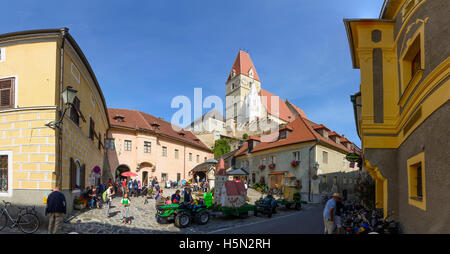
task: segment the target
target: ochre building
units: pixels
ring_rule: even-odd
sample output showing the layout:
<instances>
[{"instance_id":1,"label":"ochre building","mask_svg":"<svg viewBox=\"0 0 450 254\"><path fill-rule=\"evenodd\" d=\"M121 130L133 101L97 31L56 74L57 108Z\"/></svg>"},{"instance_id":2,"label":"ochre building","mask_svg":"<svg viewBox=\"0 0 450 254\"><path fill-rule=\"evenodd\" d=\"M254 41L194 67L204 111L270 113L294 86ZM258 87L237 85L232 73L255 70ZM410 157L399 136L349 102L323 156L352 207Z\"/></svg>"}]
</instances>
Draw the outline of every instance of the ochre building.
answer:
<instances>
[{"instance_id":1,"label":"ochre building","mask_svg":"<svg viewBox=\"0 0 450 254\"><path fill-rule=\"evenodd\" d=\"M111 172L115 178L120 177L122 173L129 171L136 173L138 177L131 177L134 179L140 180L142 184L146 184L155 177L161 183L168 181L179 181L185 179L191 179L189 172L197 165L204 162L208 159L213 158L213 154L210 149L191 132L181 129L173 128L171 123L164 120L142 112L134 110L109 108L109 115L111 124L111 128L108 132L108 156Z\"/></svg>"},{"instance_id":2,"label":"ochre building","mask_svg":"<svg viewBox=\"0 0 450 254\"><path fill-rule=\"evenodd\" d=\"M99 180L102 174L93 174L93 168L97 166L102 170L105 159L104 140L109 125L105 100L94 73L81 49L66 28L56 29L25 31L0 35L0 199L12 202L15 206L36 205L40 216L44 215L45 199L55 185L60 186L66 197L69 213L72 209L74 195L78 195L85 186ZM78 92L70 108L63 104L61 94L69 85ZM59 128L50 124L59 121L65 108L67 110Z\"/></svg>"},{"instance_id":3,"label":"ochre building","mask_svg":"<svg viewBox=\"0 0 450 254\"><path fill-rule=\"evenodd\" d=\"M450 148L450 133L449 129L450 117L450 82L449 78L450 66L450 6L448 0L392 0L385 1L378 19L344 19L354 68L359 68L361 72L360 91L352 96L358 133L361 139L364 156L364 166L376 181L376 206L384 209L384 214L399 221L405 233L450 233Z\"/></svg>"}]
</instances>

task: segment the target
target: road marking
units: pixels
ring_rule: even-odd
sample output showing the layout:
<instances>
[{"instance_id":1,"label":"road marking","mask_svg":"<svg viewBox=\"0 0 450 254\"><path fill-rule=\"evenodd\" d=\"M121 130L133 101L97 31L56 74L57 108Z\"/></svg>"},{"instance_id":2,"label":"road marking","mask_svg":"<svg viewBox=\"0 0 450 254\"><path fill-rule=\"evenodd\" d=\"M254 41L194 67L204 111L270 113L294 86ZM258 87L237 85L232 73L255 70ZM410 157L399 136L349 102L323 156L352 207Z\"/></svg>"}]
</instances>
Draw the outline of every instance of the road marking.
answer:
<instances>
[{"instance_id":1,"label":"road marking","mask_svg":"<svg viewBox=\"0 0 450 254\"><path fill-rule=\"evenodd\" d=\"M264 220L250 223L238 226L232 226L225 228L220 229L204 233L207 234L213 234L219 232L228 230L234 228L238 228L246 226L254 225L260 223L266 223L267 221L271 221L279 219L284 218L291 216L296 215L303 212L303 210L290 214L274 218L270 218L269 220Z\"/></svg>"}]
</instances>

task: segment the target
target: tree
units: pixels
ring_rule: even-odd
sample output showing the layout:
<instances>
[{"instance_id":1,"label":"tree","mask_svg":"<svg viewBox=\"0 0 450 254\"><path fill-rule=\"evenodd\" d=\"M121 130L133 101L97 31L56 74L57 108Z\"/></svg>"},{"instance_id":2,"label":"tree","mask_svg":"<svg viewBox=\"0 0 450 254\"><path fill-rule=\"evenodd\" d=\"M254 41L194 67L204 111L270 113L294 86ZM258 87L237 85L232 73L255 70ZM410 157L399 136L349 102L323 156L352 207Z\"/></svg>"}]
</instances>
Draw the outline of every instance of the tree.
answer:
<instances>
[{"instance_id":1,"label":"tree","mask_svg":"<svg viewBox=\"0 0 450 254\"><path fill-rule=\"evenodd\" d=\"M217 140L216 139L214 146L214 157L217 158L231 151L229 140L224 138L222 138Z\"/></svg>"},{"instance_id":2,"label":"tree","mask_svg":"<svg viewBox=\"0 0 450 254\"><path fill-rule=\"evenodd\" d=\"M248 138L248 134L246 133L242 135L244 136L242 137L243 139L244 140Z\"/></svg>"}]
</instances>

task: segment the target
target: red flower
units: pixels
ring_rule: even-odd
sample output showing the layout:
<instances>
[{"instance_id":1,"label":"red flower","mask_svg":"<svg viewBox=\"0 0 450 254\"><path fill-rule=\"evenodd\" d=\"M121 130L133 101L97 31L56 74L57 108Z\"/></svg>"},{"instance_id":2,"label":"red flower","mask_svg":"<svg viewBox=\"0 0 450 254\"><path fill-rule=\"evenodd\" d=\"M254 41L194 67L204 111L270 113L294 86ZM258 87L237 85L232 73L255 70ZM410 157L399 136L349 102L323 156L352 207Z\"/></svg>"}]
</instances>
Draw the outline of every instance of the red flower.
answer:
<instances>
[{"instance_id":1,"label":"red flower","mask_svg":"<svg viewBox=\"0 0 450 254\"><path fill-rule=\"evenodd\" d=\"M270 164L267 166L271 169L274 169L275 168L275 164L273 163L271 164Z\"/></svg>"}]
</instances>

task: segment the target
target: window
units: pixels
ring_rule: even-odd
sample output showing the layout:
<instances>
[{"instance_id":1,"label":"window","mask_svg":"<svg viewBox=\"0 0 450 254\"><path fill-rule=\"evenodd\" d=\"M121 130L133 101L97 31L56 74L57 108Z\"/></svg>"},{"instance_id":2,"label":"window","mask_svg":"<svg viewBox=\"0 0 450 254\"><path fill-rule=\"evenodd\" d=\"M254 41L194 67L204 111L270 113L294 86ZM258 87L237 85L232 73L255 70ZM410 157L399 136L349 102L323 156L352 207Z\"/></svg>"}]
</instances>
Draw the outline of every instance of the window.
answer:
<instances>
[{"instance_id":1,"label":"window","mask_svg":"<svg viewBox=\"0 0 450 254\"><path fill-rule=\"evenodd\" d=\"M163 157L167 157L167 147L163 146L162 149L162 155Z\"/></svg>"},{"instance_id":2,"label":"window","mask_svg":"<svg viewBox=\"0 0 450 254\"><path fill-rule=\"evenodd\" d=\"M101 150L102 147L104 147L102 141L102 136L100 132L98 134L98 150Z\"/></svg>"},{"instance_id":3,"label":"window","mask_svg":"<svg viewBox=\"0 0 450 254\"><path fill-rule=\"evenodd\" d=\"M11 165L9 159L11 159L11 155L10 152L0 152L1 153L0 158L0 196L7 196L11 195L12 185L12 171L9 169Z\"/></svg>"},{"instance_id":4,"label":"window","mask_svg":"<svg viewBox=\"0 0 450 254\"><path fill-rule=\"evenodd\" d=\"M196 162L199 163L199 155L197 155L196 158Z\"/></svg>"},{"instance_id":5,"label":"window","mask_svg":"<svg viewBox=\"0 0 450 254\"><path fill-rule=\"evenodd\" d=\"M321 181L322 183L326 183L327 179L326 175L323 175Z\"/></svg>"},{"instance_id":6,"label":"window","mask_svg":"<svg viewBox=\"0 0 450 254\"><path fill-rule=\"evenodd\" d=\"M235 88L235 84L233 82L232 84L232 90L236 89Z\"/></svg>"},{"instance_id":7,"label":"window","mask_svg":"<svg viewBox=\"0 0 450 254\"><path fill-rule=\"evenodd\" d=\"M70 162L69 166L70 172L70 188L71 190L76 189L84 189L85 185L85 164L81 165L79 161L76 161L72 158L70 158Z\"/></svg>"},{"instance_id":8,"label":"window","mask_svg":"<svg viewBox=\"0 0 450 254\"><path fill-rule=\"evenodd\" d=\"M71 105L69 113L69 118L78 126L79 126L80 112L80 103L81 103L79 99L75 96L73 103L73 105Z\"/></svg>"},{"instance_id":9,"label":"window","mask_svg":"<svg viewBox=\"0 0 450 254\"><path fill-rule=\"evenodd\" d=\"M207 160L207 157L204 157L204 162L208 161Z\"/></svg>"},{"instance_id":10,"label":"window","mask_svg":"<svg viewBox=\"0 0 450 254\"><path fill-rule=\"evenodd\" d=\"M323 163L327 164L328 162L328 153L324 151L323 152Z\"/></svg>"},{"instance_id":11,"label":"window","mask_svg":"<svg viewBox=\"0 0 450 254\"><path fill-rule=\"evenodd\" d=\"M5 50L5 48L0 48L0 62L5 61L6 57Z\"/></svg>"},{"instance_id":12,"label":"window","mask_svg":"<svg viewBox=\"0 0 450 254\"><path fill-rule=\"evenodd\" d=\"M72 75L77 82L80 83L80 73L76 66L72 63L71 64L71 71Z\"/></svg>"},{"instance_id":13,"label":"window","mask_svg":"<svg viewBox=\"0 0 450 254\"><path fill-rule=\"evenodd\" d=\"M427 210L426 209L425 172L425 166L424 151L414 156L407 160L408 176L408 186L409 204L417 207L423 210Z\"/></svg>"},{"instance_id":14,"label":"window","mask_svg":"<svg viewBox=\"0 0 450 254\"><path fill-rule=\"evenodd\" d=\"M420 55L420 51L418 51L414 57L411 64L411 76L413 77L420 68L421 70L421 62Z\"/></svg>"},{"instance_id":15,"label":"window","mask_svg":"<svg viewBox=\"0 0 450 254\"><path fill-rule=\"evenodd\" d=\"M92 118L91 116L90 118L89 133L89 138L92 140L94 140L95 134L96 136L95 129L95 123L93 119Z\"/></svg>"},{"instance_id":16,"label":"window","mask_svg":"<svg viewBox=\"0 0 450 254\"><path fill-rule=\"evenodd\" d=\"M293 153L294 160L296 160L300 161L300 152L298 151L294 152Z\"/></svg>"},{"instance_id":17,"label":"window","mask_svg":"<svg viewBox=\"0 0 450 254\"><path fill-rule=\"evenodd\" d=\"M179 157L179 150L177 149L175 149L174 155L175 153L175 158L178 159Z\"/></svg>"},{"instance_id":18,"label":"window","mask_svg":"<svg viewBox=\"0 0 450 254\"><path fill-rule=\"evenodd\" d=\"M287 131L281 131L280 134L279 139L286 139L287 135Z\"/></svg>"},{"instance_id":19,"label":"window","mask_svg":"<svg viewBox=\"0 0 450 254\"><path fill-rule=\"evenodd\" d=\"M6 109L13 108L15 103L14 102L14 93L15 79L13 78L7 78L5 79L1 79L0 82L0 109Z\"/></svg>"},{"instance_id":20,"label":"window","mask_svg":"<svg viewBox=\"0 0 450 254\"><path fill-rule=\"evenodd\" d=\"M132 141L130 140L125 140L124 143L124 150L127 151L131 151L132 149Z\"/></svg>"},{"instance_id":21,"label":"window","mask_svg":"<svg viewBox=\"0 0 450 254\"><path fill-rule=\"evenodd\" d=\"M144 153L151 153L151 142L144 141Z\"/></svg>"},{"instance_id":22,"label":"window","mask_svg":"<svg viewBox=\"0 0 450 254\"><path fill-rule=\"evenodd\" d=\"M192 153L189 153L189 161L192 161Z\"/></svg>"},{"instance_id":23,"label":"window","mask_svg":"<svg viewBox=\"0 0 450 254\"><path fill-rule=\"evenodd\" d=\"M266 157L265 157L261 159L261 165L266 165Z\"/></svg>"},{"instance_id":24,"label":"window","mask_svg":"<svg viewBox=\"0 0 450 254\"><path fill-rule=\"evenodd\" d=\"M109 138L105 139L105 144L107 149L110 150L115 150L115 139L113 138Z\"/></svg>"},{"instance_id":25,"label":"window","mask_svg":"<svg viewBox=\"0 0 450 254\"><path fill-rule=\"evenodd\" d=\"M402 55L400 63L401 80L402 92L403 94L408 88L408 91L412 89L416 83L420 80L421 73L420 70L422 70L424 66L424 60L422 57L424 52L422 52L423 46L423 35L419 32L416 36L411 44L407 46Z\"/></svg>"},{"instance_id":26,"label":"window","mask_svg":"<svg viewBox=\"0 0 450 254\"><path fill-rule=\"evenodd\" d=\"M272 156L270 156L271 165L272 164L276 164L276 156L274 155Z\"/></svg>"},{"instance_id":27,"label":"window","mask_svg":"<svg viewBox=\"0 0 450 254\"><path fill-rule=\"evenodd\" d=\"M163 181L167 181L168 179L168 174L166 173L161 173L161 180Z\"/></svg>"}]
</instances>

